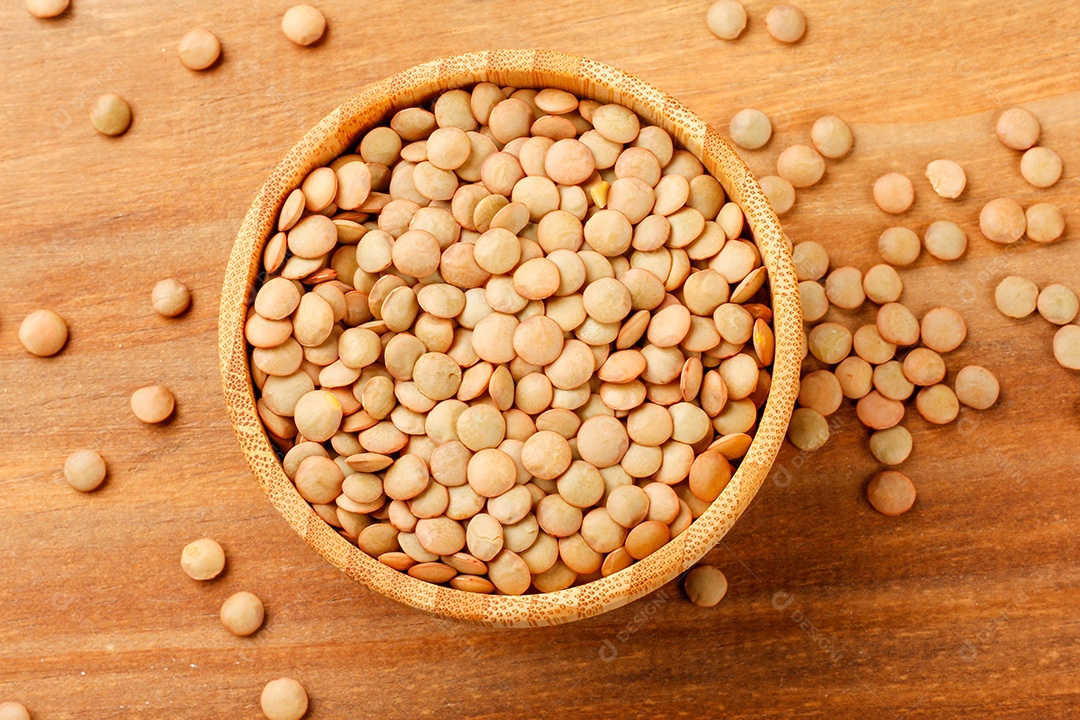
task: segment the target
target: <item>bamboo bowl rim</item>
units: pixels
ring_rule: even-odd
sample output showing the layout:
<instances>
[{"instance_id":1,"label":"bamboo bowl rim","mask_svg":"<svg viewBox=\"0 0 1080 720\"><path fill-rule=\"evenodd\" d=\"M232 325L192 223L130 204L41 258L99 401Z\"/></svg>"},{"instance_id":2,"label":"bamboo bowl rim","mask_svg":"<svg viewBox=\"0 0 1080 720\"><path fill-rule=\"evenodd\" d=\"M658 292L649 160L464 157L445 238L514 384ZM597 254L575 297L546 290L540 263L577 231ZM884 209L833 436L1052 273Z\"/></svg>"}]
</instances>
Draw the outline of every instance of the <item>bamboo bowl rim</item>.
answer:
<instances>
[{"instance_id":1,"label":"bamboo bowl rim","mask_svg":"<svg viewBox=\"0 0 1080 720\"><path fill-rule=\"evenodd\" d=\"M468 53L420 64L365 88L312 127L275 168L247 212L232 249L223 284L219 318L220 367L226 403L237 439L254 475L278 512L322 557L356 581L396 601L445 617L493 626L541 626L571 621L604 613L654 591L699 561L726 533L750 503L770 469L787 430L800 380L802 318L797 284L787 240L772 209L748 167L719 134L678 101L649 84L608 65L572 55L543 50L496 50ZM770 279L776 343L771 389L754 440L725 490L689 528L648 557L611 576L557 592L513 596L477 594L431 584L385 566L342 537L315 513L287 478L257 414L244 327L252 289L261 278L263 246L272 234L286 196L310 171L339 155L366 130L399 109L414 106L442 91L483 81L518 87L554 87L603 102L619 102L670 133L720 181L729 198L742 207Z\"/></svg>"}]
</instances>

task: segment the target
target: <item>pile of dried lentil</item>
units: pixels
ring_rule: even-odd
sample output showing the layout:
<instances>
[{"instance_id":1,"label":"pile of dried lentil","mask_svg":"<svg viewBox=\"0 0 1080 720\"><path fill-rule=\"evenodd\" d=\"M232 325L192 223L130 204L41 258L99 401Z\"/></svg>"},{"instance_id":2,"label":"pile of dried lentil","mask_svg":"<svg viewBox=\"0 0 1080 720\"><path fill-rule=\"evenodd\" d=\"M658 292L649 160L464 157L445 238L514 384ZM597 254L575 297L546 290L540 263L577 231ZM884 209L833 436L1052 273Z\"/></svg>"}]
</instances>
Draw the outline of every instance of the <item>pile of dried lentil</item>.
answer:
<instances>
[{"instance_id":1,"label":"pile of dried lentil","mask_svg":"<svg viewBox=\"0 0 1080 720\"><path fill-rule=\"evenodd\" d=\"M748 446L769 387L773 345L764 269L741 212L696 158L622 106L580 99L563 90L502 88L483 83L442 93L425 107L406 108L364 135L350 152L309 174L287 198L263 258L268 278L255 294L246 328L262 420L283 454L284 471L320 516L372 557L413 577L474 592L550 592L617 572L652 553L691 524L723 490Z\"/></svg>"}]
</instances>

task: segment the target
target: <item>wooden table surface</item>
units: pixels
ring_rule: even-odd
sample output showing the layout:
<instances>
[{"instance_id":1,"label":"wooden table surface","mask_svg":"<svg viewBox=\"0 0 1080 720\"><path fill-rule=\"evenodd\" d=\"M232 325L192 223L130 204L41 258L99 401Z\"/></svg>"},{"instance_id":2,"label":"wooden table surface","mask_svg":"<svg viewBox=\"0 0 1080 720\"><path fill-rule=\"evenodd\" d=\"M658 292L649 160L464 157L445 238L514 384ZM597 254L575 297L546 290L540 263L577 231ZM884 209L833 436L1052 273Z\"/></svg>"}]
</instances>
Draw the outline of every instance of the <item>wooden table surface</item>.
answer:
<instances>
[{"instance_id":1,"label":"wooden table surface","mask_svg":"<svg viewBox=\"0 0 1080 720\"><path fill-rule=\"evenodd\" d=\"M1077 230L1080 153L1080 8L1070 0L1015 3L800 0L810 27L802 43L785 48L764 33L765 1L746 0L751 23L740 41L721 43L704 28L706 2L320 2L331 29L314 49L291 46L278 29L285 2L226 3L74 0L72 9L54 22L33 19L16 0L0 8L0 204L3 208L0 349L0 700L19 699L38 720L69 718L256 718L262 684L283 674L297 677L310 691L310 718L820 717L835 718L1070 717L1080 705L1080 582L1077 483L1080 467L1080 377L1053 362L1050 324L1038 317L1009 321L993 308L993 287L1009 273L1080 288ZM226 258L245 210L272 167L305 130L362 86L419 62L466 50L513 46L561 49L613 64L670 92L723 131L735 110L753 105L772 117L776 132L766 149L744 154L758 175L770 173L779 150L806 139L813 119L832 112L852 124L857 145L783 220L792 239L823 242L838 266L875 264L877 235L894 222L922 231L934 219L955 219L971 238L965 258L949 265L925 256L903 273L906 301L919 313L940 303L960 309L969 324L968 341L948 358L951 376L966 363L986 364L1003 382L1002 400L987 412L962 411L959 423L934 429L908 411L916 450L902 468L918 483L919 502L905 517L886 519L867 506L863 486L877 469L849 405L834 416L834 437L823 450L806 456L787 447L751 509L709 557L730 579L728 597L714 610L694 607L675 583L630 606L568 626L512 632L456 625L407 609L359 587L318 558L279 518L249 473L228 424L217 371L216 312ZM979 207L999 195L1061 204L1072 226L1055 246L993 246L976 231ZM1053 189L1033 190L1018 175L1019 155L994 139L993 122L1001 107L1030 107L1043 122L1043 140L1064 157L1066 175ZM70 342L54 359L31 358L17 344L18 323L37 307L52 307L70 322ZM260 594L269 609L265 627L253 638L232 638L216 619L221 600L241 588ZM181 546L202 535L219 539L229 555L228 571L216 582L194 584L178 568ZM99 449L110 468L101 491L82 496L66 486L59 471L68 452L83 446ZM177 394L178 414L166 427L143 427L127 409L130 392L148 383L165 383ZM203 24L222 39L224 62L208 73L186 71L174 54L183 32ZM134 126L119 140L98 136L86 120L92 99L107 90L125 96L135 112ZM915 179L917 204L901 218L888 218L871 203L870 182L891 169ZM957 159L968 169L969 188L959 202L937 198L921 174L928 160ZM193 288L193 309L181 319L165 320L151 312L149 289L171 275ZM871 315L838 316L853 326Z\"/></svg>"}]
</instances>

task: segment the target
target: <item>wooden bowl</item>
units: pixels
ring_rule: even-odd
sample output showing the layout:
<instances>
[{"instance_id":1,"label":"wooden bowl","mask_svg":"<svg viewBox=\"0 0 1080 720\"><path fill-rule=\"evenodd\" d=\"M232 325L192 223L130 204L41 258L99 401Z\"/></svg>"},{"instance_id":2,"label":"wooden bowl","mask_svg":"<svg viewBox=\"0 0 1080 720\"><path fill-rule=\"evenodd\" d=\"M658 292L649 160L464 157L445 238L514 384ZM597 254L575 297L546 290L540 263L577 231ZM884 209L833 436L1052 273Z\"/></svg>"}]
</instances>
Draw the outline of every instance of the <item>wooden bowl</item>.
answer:
<instances>
[{"instance_id":1,"label":"wooden bowl","mask_svg":"<svg viewBox=\"0 0 1080 720\"><path fill-rule=\"evenodd\" d=\"M718 542L746 509L768 473L784 437L799 387L802 320L798 289L788 243L769 204L751 172L719 134L672 97L642 81L607 65L563 53L527 50L500 50L459 55L419 65L368 87L338 107L302 138L277 166L253 202L238 233L227 268L220 307L219 332L220 363L226 401L238 441L256 478L280 514L323 558L360 583L396 601L442 616L496 626L538 626L567 622L604 613L650 593L688 569ZM623 104L669 132L719 180L730 198L743 208L770 278L776 343L772 385L755 438L726 489L689 528L652 555L609 577L557 592L512 596L475 594L427 583L385 566L342 537L313 511L285 474L257 414L244 329L252 289L260 275L262 250L272 233L285 198L309 172L338 156L365 131L400 109L417 105L442 91L488 80L500 86L562 88L581 97Z\"/></svg>"}]
</instances>

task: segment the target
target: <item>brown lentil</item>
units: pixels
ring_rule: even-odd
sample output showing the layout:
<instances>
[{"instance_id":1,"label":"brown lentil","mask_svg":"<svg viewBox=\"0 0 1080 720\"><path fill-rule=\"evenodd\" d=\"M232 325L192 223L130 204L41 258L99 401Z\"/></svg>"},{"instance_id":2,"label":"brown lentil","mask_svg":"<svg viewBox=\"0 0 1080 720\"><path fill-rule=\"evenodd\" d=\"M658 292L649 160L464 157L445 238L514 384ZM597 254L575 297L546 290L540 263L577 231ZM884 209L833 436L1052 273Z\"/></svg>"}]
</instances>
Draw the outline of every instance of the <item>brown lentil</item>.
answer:
<instances>
[{"instance_id":1,"label":"brown lentil","mask_svg":"<svg viewBox=\"0 0 1080 720\"><path fill-rule=\"evenodd\" d=\"M916 497L916 490L914 484L909 477L896 471L888 470L880 473L871 480L867 487L867 499L876 511L888 516L896 516L907 512L914 504Z\"/></svg>"}]
</instances>

